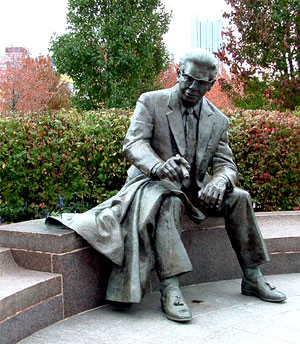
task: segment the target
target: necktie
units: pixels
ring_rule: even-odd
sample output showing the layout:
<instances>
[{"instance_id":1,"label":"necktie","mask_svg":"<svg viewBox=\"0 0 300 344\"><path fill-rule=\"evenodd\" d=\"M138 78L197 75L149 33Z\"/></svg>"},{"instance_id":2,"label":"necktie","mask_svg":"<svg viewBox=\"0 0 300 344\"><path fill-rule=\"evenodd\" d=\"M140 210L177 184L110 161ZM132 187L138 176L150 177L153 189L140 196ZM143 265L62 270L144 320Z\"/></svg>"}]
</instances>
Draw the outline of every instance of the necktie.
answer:
<instances>
[{"instance_id":1,"label":"necktie","mask_svg":"<svg viewBox=\"0 0 300 344\"><path fill-rule=\"evenodd\" d=\"M185 139L186 145L185 158L189 163L191 167L190 173L190 177L189 178L184 180L182 186L188 189L191 187L192 182L194 175L194 164L196 148L197 134L197 118L195 117L193 108L187 108L184 113L185 118Z\"/></svg>"},{"instance_id":2,"label":"necktie","mask_svg":"<svg viewBox=\"0 0 300 344\"><path fill-rule=\"evenodd\" d=\"M186 151L185 157L188 162L189 162L191 166L194 164L195 153L196 149L197 131L197 119L195 115L194 116L194 112L193 108L187 108L185 111L186 118L185 127L185 131Z\"/></svg>"}]
</instances>

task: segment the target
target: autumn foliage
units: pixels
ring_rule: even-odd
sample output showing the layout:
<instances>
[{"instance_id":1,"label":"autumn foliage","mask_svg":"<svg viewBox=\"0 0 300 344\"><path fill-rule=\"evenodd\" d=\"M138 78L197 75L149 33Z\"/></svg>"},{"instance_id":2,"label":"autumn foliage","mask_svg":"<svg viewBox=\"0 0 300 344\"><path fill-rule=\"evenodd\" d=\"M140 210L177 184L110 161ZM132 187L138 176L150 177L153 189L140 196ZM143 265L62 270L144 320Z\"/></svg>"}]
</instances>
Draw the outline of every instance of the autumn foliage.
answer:
<instances>
[{"instance_id":1,"label":"autumn foliage","mask_svg":"<svg viewBox=\"0 0 300 344\"><path fill-rule=\"evenodd\" d=\"M221 65L220 69L219 67L219 72L217 76L217 79L214 85L210 91L206 94L206 96L217 108L222 109L228 108L232 107L232 103L231 100L228 95L224 90L222 87L222 81L225 80L229 80L229 76L224 67Z\"/></svg>"},{"instance_id":2,"label":"autumn foliage","mask_svg":"<svg viewBox=\"0 0 300 344\"><path fill-rule=\"evenodd\" d=\"M300 105L300 17L300 0L225 0L232 10L224 15L229 24L223 32L223 48L218 54L219 59L230 67L230 72L241 85L243 93L236 93L237 105L246 108L269 108L294 109ZM227 90L232 91L231 84L226 84ZM243 102L238 102L240 97L245 98Z\"/></svg>"},{"instance_id":3,"label":"autumn foliage","mask_svg":"<svg viewBox=\"0 0 300 344\"><path fill-rule=\"evenodd\" d=\"M3 222L26 220L45 216L46 211L82 212L112 196L122 187L127 177L126 171L129 166L122 154L121 147L132 114L131 110L109 109L96 112L86 112L60 111L43 114L36 113L15 117L0 118L0 214ZM299 113L255 110L241 111L226 108L225 112L230 120L229 131L230 143L240 174L240 186L252 194L257 210L269 211L274 210L299 210L300 197L299 170L300 148L299 144L300 126ZM64 209L58 209L63 198Z\"/></svg>"},{"instance_id":4,"label":"autumn foliage","mask_svg":"<svg viewBox=\"0 0 300 344\"><path fill-rule=\"evenodd\" d=\"M167 69L163 71L160 73L156 82L157 86L161 88L170 88L174 86L177 82L177 70L179 66L178 64L174 64L173 62L170 62Z\"/></svg>"},{"instance_id":5,"label":"autumn foliage","mask_svg":"<svg viewBox=\"0 0 300 344\"><path fill-rule=\"evenodd\" d=\"M0 68L0 113L5 114L12 112L28 113L29 112L38 112L44 110L53 109L68 108L70 103L70 91L66 83L60 82L60 75L54 71L50 58L41 56L33 59L25 50L22 54L12 54L7 56L5 61Z\"/></svg>"},{"instance_id":6,"label":"autumn foliage","mask_svg":"<svg viewBox=\"0 0 300 344\"><path fill-rule=\"evenodd\" d=\"M291 112L289 111L284 112L259 110L232 110L229 109L224 112L230 118L230 143L238 169L240 173L240 183L242 187L250 192L258 210L262 211L283 210L299 210L300 204L299 162L300 158L300 111Z\"/></svg>"}]
</instances>

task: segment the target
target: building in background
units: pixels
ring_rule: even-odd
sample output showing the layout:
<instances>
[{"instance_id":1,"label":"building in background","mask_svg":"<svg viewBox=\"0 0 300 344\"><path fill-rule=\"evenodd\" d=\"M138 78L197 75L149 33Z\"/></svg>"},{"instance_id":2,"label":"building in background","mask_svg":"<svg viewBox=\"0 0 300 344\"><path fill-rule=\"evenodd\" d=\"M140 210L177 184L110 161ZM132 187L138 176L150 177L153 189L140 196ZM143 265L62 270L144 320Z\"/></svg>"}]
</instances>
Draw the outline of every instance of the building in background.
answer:
<instances>
[{"instance_id":1,"label":"building in background","mask_svg":"<svg viewBox=\"0 0 300 344\"><path fill-rule=\"evenodd\" d=\"M222 46L222 35L223 21L222 17L217 19L213 20L200 21L196 14L192 21L191 36L191 48L202 48L207 50L211 52L218 52Z\"/></svg>"},{"instance_id":2,"label":"building in background","mask_svg":"<svg viewBox=\"0 0 300 344\"><path fill-rule=\"evenodd\" d=\"M6 56L21 56L27 53L27 50L23 47L6 47L5 50Z\"/></svg>"},{"instance_id":3,"label":"building in background","mask_svg":"<svg viewBox=\"0 0 300 344\"><path fill-rule=\"evenodd\" d=\"M15 59L19 57L20 58L25 55L26 55L27 51L24 47L6 47L5 50L5 56L0 56L0 69L3 68L5 68L5 65L8 59L14 58Z\"/></svg>"}]
</instances>

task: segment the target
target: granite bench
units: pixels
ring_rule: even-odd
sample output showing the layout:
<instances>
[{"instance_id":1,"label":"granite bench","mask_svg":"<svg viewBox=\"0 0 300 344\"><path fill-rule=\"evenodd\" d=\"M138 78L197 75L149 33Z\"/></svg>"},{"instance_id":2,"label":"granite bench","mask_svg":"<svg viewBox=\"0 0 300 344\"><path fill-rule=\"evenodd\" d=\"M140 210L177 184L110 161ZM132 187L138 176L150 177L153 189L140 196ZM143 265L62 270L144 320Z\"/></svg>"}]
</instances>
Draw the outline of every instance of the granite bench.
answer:
<instances>
[{"instance_id":1,"label":"granite bench","mask_svg":"<svg viewBox=\"0 0 300 344\"><path fill-rule=\"evenodd\" d=\"M106 288L111 266L110 261L97 252L84 240L71 230L60 228L47 228L42 219L0 226L0 247L10 248L15 261L21 268L62 275L63 318L67 317L98 306L104 302ZM199 226L185 218L182 237L193 265L193 271L181 277L181 285L187 285L204 282L236 278L241 277L241 271L224 228L224 221L220 218L206 218ZM265 274L276 274L300 272L300 211L294 212L278 212L256 213L257 219L259 223L271 257L271 262L261 268ZM158 289L158 282L155 273L149 286L149 293Z\"/></svg>"}]
</instances>

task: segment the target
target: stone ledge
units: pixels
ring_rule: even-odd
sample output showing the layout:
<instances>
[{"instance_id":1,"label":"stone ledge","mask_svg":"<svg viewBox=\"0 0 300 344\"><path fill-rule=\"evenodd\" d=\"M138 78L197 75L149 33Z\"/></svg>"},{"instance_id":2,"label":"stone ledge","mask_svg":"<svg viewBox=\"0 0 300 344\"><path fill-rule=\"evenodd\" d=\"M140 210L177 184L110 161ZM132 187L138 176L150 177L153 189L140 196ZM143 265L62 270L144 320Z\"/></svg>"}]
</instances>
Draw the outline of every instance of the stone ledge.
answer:
<instances>
[{"instance_id":1,"label":"stone ledge","mask_svg":"<svg viewBox=\"0 0 300 344\"><path fill-rule=\"evenodd\" d=\"M10 247L17 263L24 268L61 274L63 276L65 316L69 316L97 306L104 302L105 292L111 265L107 259L90 247L88 243L71 230L60 228L47 228L44 224L44 220L35 220L0 227L0 246ZM185 218L182 238L189 254L194 268L192 272L181 277L181 283L185 285L204 282L236 278L241 277L241 271L224 228L224 222L222 218L208 217L199 226ZM300 211L296 212L281 212L257 213L256 215L272 259L263 269L266 274L291 273L300 271ZM154 273L148 291L158 290L158 282Z\"/></svg>"},{"instance_id":2,"label":"stone ledge","mask_svg":"<svg viewBox=\"0 0 300 344\"><path fill-rule=\"evenodd\" d=\"M196 225L186 217L184 224L182 238L185 246L187 250L193 266L193 271L180 277L180 281L181 285L187 285L238 278L242 278L242 272L226 232L225 227L224 218L208 217L202 221L200 225ZM262 270L265 275L288 273L300 273L300 211L288 211L286 212L274 212L256 213L256 218L260 226L262 234L269 252L271 260L269 263L262 265ZM159 290L159 283L156 274L152 274L151 284L149 290L151 292Z\"/></svg>"},{"instance_id":3,"label":"stone ledge","mask_svg":"<svg viewBox=\"0 0 300 344\"><path fill-rule=\"evenodd\" d=\"M255 213L257 221L260 226L265 238L277 238L289 236L294 237L300 237L300 211L283 211L281 212L261 212ZM224 219L220 217L206 217L199 225L194 223L186 217L183 228L184 231L189 231L202 229L217 228L224 228L225 224Z\"/></svg>"},{"instance_id":4,"label":"stone ledge","mask_svg":"<svg viewBox=\"0 0 300 344\"><path fill-rule=\"evenodd\" d=\"M98 306L104 302L104 297L111 266L110 262L102 255L89 246L84 248L75 250L61 254L40 252L36 252L27 250L12 249L13 256L16 262L24 268L32 270L45 271L57 274L61 274L63 279L64 313L65 317L67 317Z\"/></svg>"},{"instance_id":5,"label":"stone ledge","mask_svg":"<svg viewBox=\"0 0 300 344\"><path fill-rule=\"evenodd\" d=\"M55 226L51 227L45 225L44 219L29 221L0 226L0 246L29 251L44 253L53 253L60 254L70 252L77 249L89 247L88 243L73 231L62 226L60 227ZM256 217L262 231L263 237L267 239L296 238L298 250L300 250L299 242L300 232L300 211L287 211L285 212L274 212L256 213ZM186 217L184 220L183 232L195 231L213 229L224 228L224 219L216 217L207 217L198 226Z\"/></svg>"},{"instance_id":6,"label":"stone ledge","mask_svg":"<svg viewBox=\"0 0 300 344\"><path fill-rule=\"evenodd\" d=\"M64 227L49 227L45 225L45 220L38 220L28 221L0 226L0 246L8 247L12 248L29 250L33 251L49 253L63 253L89 246L87 242L71 230Z\"/></svg>"}]
</instances>

